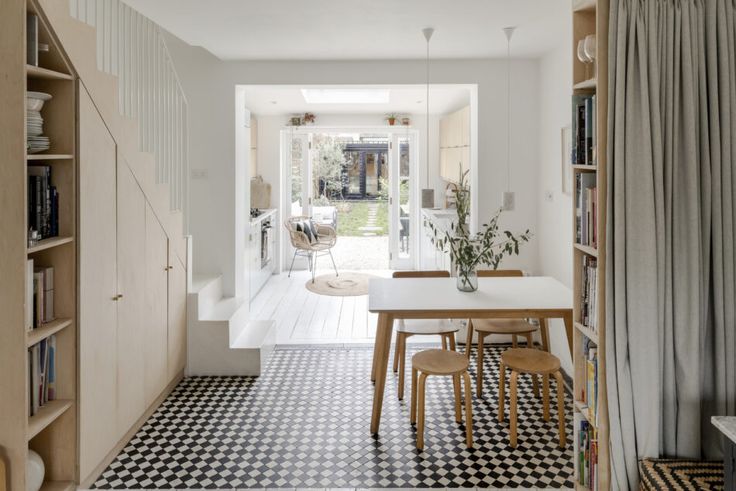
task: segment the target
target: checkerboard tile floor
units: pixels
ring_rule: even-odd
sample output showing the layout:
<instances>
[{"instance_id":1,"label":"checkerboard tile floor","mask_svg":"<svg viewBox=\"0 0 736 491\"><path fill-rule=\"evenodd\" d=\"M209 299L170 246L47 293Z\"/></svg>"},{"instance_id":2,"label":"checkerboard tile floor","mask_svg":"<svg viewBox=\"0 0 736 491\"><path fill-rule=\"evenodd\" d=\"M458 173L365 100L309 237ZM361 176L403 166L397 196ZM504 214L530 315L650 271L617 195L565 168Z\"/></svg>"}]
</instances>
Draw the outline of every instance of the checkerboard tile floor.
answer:
<instances>
[{"instance_id":1,"label":"checkerboard tile floor","mask_svg":"<svg viewBox=\"0 0 736 491\"><path fill-rule=\"evenodd\" d=\"M508 424L497 422L497 370L501 347L492 347L485 358L484 398L473 401L475 449L465 449L463 427L454 421L452 384L450 377L430 377L427 381L425 451L415 450L415 430L409 423L409 379L404 402L396 398L397 376L388 374L380 435L374 438L369 432L373 386L369 379L372 348L277 348L265 373L260 377L190 377L182 381L95 482L94 489L155 489L314 488L462 488L483 487L506 488L571 488L573 477L571 430L572 402L566 397L568 444L565 450L558 449L556 419L546 422L542 419L542 400L533 396L531 380L524 376L519 379L519 442L516 450L508 446ZM475 371L476 356L472 356L471 378Z\"/></svg>"}]
</instances>

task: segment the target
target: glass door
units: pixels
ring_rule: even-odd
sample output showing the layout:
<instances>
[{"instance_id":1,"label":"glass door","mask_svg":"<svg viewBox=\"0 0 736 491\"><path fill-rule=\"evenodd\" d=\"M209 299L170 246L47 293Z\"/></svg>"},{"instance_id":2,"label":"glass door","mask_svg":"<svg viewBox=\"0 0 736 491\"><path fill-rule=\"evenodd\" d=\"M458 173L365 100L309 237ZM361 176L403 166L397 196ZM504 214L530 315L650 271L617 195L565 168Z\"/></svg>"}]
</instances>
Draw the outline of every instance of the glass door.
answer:
<instances>
[{"instance_id":1,"label":"glass door","mask_svg":"<svg viewBox=\"0 0 736 491\"><path fill-rule=\"evenodd\" d=\"M414 263L415 224L416 208L414 194L411 183L411 173L414 166L414 139L412 134L392 134L389 149L389 166L390 184L389 213L391 224L389 228L390 252L390 268L395 269L414 269Z\"/></svg>"},{"instance_id":2,"label":"glass door","mask_svg":"<svg viewBox=\"0 0 736 491\"><path fill-rule=\"evenodd\" d=\"M312 195L313 193L310 151L310 136L306 134L291 133L289 136L289 141L287 146L289 159L289 167L290 209L290 216L311 216Z\"/></svg>"}]
</instances>

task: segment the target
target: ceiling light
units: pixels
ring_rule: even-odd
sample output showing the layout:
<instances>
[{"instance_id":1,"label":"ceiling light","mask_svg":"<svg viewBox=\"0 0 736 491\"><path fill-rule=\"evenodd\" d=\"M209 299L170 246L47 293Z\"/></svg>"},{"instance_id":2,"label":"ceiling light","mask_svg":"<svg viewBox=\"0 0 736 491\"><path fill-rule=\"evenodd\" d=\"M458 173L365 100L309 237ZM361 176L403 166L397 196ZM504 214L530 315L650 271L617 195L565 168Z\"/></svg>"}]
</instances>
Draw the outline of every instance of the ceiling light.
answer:
<instances>
[{"instance_id":1,"label":"ceiling light","mask_svg":"<svg viewBox=\"0 0 736 491\"><path fill-rule=\"evenodd\" d=\"M390 102L389 89L301 89L302 94L306 103L313 104L385 104Z\"/></svg>"}]
</instances>

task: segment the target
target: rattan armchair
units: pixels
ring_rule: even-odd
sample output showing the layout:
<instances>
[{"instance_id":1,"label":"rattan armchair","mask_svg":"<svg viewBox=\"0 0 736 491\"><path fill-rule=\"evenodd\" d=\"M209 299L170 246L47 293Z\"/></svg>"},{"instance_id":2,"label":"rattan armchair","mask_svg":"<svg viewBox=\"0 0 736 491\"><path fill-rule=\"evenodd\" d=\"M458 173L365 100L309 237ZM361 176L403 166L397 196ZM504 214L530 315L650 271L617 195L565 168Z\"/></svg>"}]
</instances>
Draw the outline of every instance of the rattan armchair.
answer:
<instances>
[{"instance_id":1,"label":"rattan armchair","mask_svg":"<svg viewBox=\"0 0 736 491\"><path fill-rule=\"evenodd\" d=\"M312 274L312 282L314 282L316 269L316 257L329 255L331 259L336 276L340 276L339 275L331 250L335 246L337 239L335 228L325 225L320 225L313 222L310 217L300 216L295 216L286 220L284 224L289 234L291 243L295 250L288 276L290 277L293 267L295 259L297 255L308 258L308 267ZM299 227L311 222L316 232L316 237L311 241L306 232L302 230L298 230Z\"/></svg>"}]
</instances>

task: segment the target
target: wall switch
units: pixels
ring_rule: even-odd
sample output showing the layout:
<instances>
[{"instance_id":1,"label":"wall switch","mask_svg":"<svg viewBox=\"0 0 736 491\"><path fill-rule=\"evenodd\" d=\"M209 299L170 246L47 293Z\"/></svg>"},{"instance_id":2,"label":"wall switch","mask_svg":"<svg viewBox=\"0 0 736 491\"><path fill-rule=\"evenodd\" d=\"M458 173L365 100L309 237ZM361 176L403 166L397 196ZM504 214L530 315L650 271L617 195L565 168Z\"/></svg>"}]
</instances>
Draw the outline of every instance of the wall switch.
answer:
<instances>
[{"instance_id":1,"label":"wall switch","mask_svg":"<svg viewBox=\"0 0 736 491\"><path fill-rule=\"evenodd\" d=\"M207 179L208 175L208 171L205 169L191 169L191 178L194 179Z\"/></svg>"},{"instance_id":2,"label":"wall switch","mask_svg":"<svg viewBox=\"0 0 736 491\"><path fill-rule=\"evenodd\" d=\"M503 198L502 209L505 211L510 211L514 210L515 204L515 192L503 192Z\"/></svg>"},{"instance_id":3,"label":"wall switch","mask_svg":"<svg viewBox=\"0 0 736 491\"><path fill-rule=\"evenodd\" d=\"M552 191L547 190L546 192L545 190L544 197L545 201L549 202L553 202L554 200L554 196Z\"/></svg>"}]
</instances>

